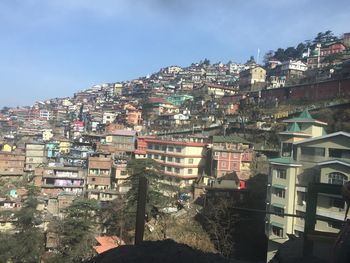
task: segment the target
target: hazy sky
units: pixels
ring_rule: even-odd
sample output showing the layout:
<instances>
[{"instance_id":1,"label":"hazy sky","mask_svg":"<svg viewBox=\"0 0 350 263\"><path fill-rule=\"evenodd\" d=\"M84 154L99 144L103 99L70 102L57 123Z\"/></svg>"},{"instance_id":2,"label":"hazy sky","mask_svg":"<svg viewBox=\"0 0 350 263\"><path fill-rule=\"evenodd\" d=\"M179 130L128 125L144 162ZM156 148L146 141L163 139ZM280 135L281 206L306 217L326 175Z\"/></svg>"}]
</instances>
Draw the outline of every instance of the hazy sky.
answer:
<instances>
[{"instance_id":1,"label":"hazy sky","mask_svg":"<svg viewBox=\"0 0 350 263\"><path fill-rule=\"evenodd\" d=\"M330 29L337 35L350 31L350 5L348 0L293 0L121 0L0 0L0 107L4 106L31 105L34 101L57 97L71 96L76 91L98 84L132 79L152 73L165 66L172 65L187 66L208 57L213 62L230 61L244 62L260 48L262 56L269 49L292 46L307 39L312 39L318 32Z\"/></svg>"}]
</instances>

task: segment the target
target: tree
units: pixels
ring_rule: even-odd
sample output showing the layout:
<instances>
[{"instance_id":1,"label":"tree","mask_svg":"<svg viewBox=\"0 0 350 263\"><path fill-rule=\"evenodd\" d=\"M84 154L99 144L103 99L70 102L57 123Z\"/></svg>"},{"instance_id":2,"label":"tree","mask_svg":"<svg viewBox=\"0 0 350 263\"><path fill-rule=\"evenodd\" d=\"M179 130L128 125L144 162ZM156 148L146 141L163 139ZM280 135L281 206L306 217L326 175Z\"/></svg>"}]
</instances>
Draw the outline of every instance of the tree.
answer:
<instances>
[{"instance_id":1,"label":"tree","mask_svg":"<svg viewBox=\"0 0 350 263\"><path fill-rule=\"evenodd\" d=\"M238 214L231 208L235 205L235 201L231 198L216 198L211 200L207 200L207 204L203 209L202 215L204 219L204 227L210 236L215 246L219 253L225 257L232 257L234 253L234 232L236 224L238 220Z\"/></svg>"},{"instance_id":2,"label":"tree","mask_svg":"<svg viewBox=\"0 0 350 263\"><path fill-rule=\"evenodd\" d=\"M209 66L210 64L210 60L206 58L205 58L203 62L204 65Z\"/></svg>"},{"instance_id":3,"label":"tree","mask_svg":"<svg viewBox=\"0 0 350 263\"><path fill-rule=\"evenodd\" d=\"M319 43L322 45L327 44L329 42L337 41L338 39L331 30L328 30L324 32L319 32L315 38L314 37L313 44L315 45Z\"/></svg>"},{"instance_id":4,"label":"tree","mask_svg":"<svg viewBox=\"0 0 350 263\"><path fill-rule=\"evenodd\" d=\"M264 56L264 57L263 61L266 66L270 60L274 57L274 52L273 50L269 50Z\"/></svg>"},{"instance_id":5,"label":"tree","mask_svg":"<svg viewBox=\"0 0 350 263\"><path fill-rule=\"evenodd\" d=\"M123 231L125 227L124 226L124 219L125 217L123 215L126 208L126 204L124 199L121 199L117 198L106 204L101 207L99 211L98 216L100 219L100 223L102 228L102 232L106 234L107 235L117 235L122 239L124 240L124 235Z\"/></svg>"},{"instance_id":6,"label":"tree","mask_svg":"<svg viewBox=\"0 0 350 263\"><path fill-rule=\"evenodd\" d=\"M252 64L256 63L255 58L254 60L254 56L250 56L249 60L247 60L246 64Z\"/></svg>"},{"instance_id":7,"label":"tree","mask_svg":"<svg viewBox=\"0 0 350 263\"><path fill-rule=\"evenodd\" d=\"M162 209L174 205L176 200L174 195L177 189L174 186L164 183L164 179L160 172L160 165L152 159L136 159L129 162L127 167L131 175L128 184L131 187L126 196L127 204L125 211L125 227L129 230L133 230L135 225L135 216L129 216L131 215L135 215L137 202L138 190L138 185L140 176L144 176L148 179L148 184L146 206L146 213L148 220L151 218L157 218L163 216Z\"/></svg>"},{"instance_id":8,"label":"tree","mask_svg":"<svg viewBox=\"0 0 350 263\"><path fill-rule=\"evenodd\" d=\"M15 245L15 252L10 259L14 262L26 262L30 263L38 262L41 256L44 251L44 246L45 244L43 231L38 227L42 222L41 213L37 209L38 201L37 197L38 193L38 189L30 185L27 189L27 195L24 202L23 206L15 215L15 223L16 233L13 237L12 241Z\"/></svg>"},{"instance_id":9,"label":"tree","mask_svg":"<svg viewBox=\"0 0 350 263\"><path fill-rule=\"evenodd\" d=\"M54 262L81 262L91 258L94 254L91 246L94 244L94 237L97 231L96 216L98 209L98 205L96 200L76 199L69 207L65 209L65 218L61 221L56 221L52 230L57 233L59 237L58 255L53 258Z\"/></svg>"}]
</instances>

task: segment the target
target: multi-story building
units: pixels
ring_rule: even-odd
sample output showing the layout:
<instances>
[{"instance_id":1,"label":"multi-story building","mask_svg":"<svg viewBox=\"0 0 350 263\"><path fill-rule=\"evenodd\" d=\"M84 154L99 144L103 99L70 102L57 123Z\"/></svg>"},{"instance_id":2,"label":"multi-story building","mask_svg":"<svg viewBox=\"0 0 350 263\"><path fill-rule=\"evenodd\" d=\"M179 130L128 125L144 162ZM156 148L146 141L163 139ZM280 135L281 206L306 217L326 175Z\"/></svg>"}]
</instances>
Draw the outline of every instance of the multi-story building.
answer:
<instances>
[{"instance_id":1,"label":"multi-story building","mask_svg":"<svg viewBox=\"0 0 350 263\"><path fill-rule=\"evenodd\" d=\"M137 139L137 146L134 152L135 156L135 159L142 159L146 158L147 154L147 144L146 140L149 139L154 139L157 137L153 136L138 136Z\"/></svg>"},{"instance_id":2,"label":"multi-story building","mask_svg":"<svg viewBox=\"0 0 350 263\"><path fill-rule=\"evenodd\" d=\"M121 130L115 130L114 132L107 135L106 138L106 143L115 146L115 149L118 151L132 152L135 150L136 132L137 131Z\"/></svg>"},{"instance_id":3,"label":"multi-story building","mask_svg":"<svg viewBox=\"0 0 350 263\"><path fill-rule=\"evenodd\" d=\"M91 155L88 159L88 164L87 185L87 189L88 197L92 199L102 200L102 201L106 200L110 200L114 198L115 194L113 189L114 187L114 180L112 174L112 165L113 163L111 154L98 153Z\"/></svg>"},{"instance_id":4,"label":"multi-story building","mask_svg":"<svg viewBox=\"0 0 350 263\"><path fill-rule=\"evenodd\" d=\"M19 177L23 175L24 173L25 159L25 155L24 151L20 149L16 149L15 151L9 152L0 152L0 177Z\"/></svg>"},{"instance_id":5,"label":"multi-story building","mask_svg":"<svg viewBox=\"0 0 350 263\"><path fill-rule=\"evenodd\" d=\"M160 138L156 139L146 139L147 147L147 157L154 160L160 164L162 174L165 175L167 180L173 182L181 187L182 186L188 186L192 184L196 178L203 173L205 166L205 160L207 149L207 144L202 140L198 141L194 141L166 138Z\"/></svg>"},{"instance_id":6,"label":"multi-story building","mask_svg":"<svg viewBox=\"0 0 350 263\"><path fill-rule=\"evenodd\" d=\"M72 194L77 195L83 195L86 181L86 173L84 169L80 167L73 167L53 166L51 167L40 167L36 168L34 174L35 178L34 181L35 185L41 188L41 192L46 195L51 197L55 197L63 192Z\"/></svg>"},{"instance_id":7,"label":"multi-story building","mask_svg":"<svg viewBox=\"0 0 350 263\"><path fill-rule=\"evenodd\" d=\"M265 83L266 75L266 71L263 67L259 66L256 66L240 72L239 76L240 76L239 82L239 86L240 90L245 91L255 91L260 90L264 87Z\"/></svg>"},{"instance_id":8,"label":"multi-story building","mask_svg":"<svg viewBox=\"0 0 350 263\"><path fill-rule=\"evenodd\" d=\"M326 123L313 119L306 109L299 117L284 121L290 125L285 132L281 132L281 158L269 159L270 167L270 172L268 182L267 205L267 209L276 213L267 217L266 233L269 239L268 256L269 260L280 244L288 240L288 234L293 234L299 237L304 230L304 220L301 218L283 216L284 213L289 214L304 215L306 210L306 196L309 183L317 183L342 184L349 180L350 172L350 133L338 132L326 135L324 129ZM344 219L344 209L345 204L341 196L323 194L319 194L317 206L317 215L316 230L327 232L338 232L341 224Z\"/></svg>"},{"instance_id":9,"label":"multi-story building","mask_svg":"<svg viewBox=\"0 0 350 263\"><path fill-rule=\"evenodd\" d=\"M252 160L253 155L253 151L250 143L243 139L237 136L213 136L212 158L211 169L211 174L218 178L224 176L233 172L239 173L244 171L249 172L250 170L250 164Z\"/></svg>"},{"instance_id":10,"label":"multi-story building","mask_svg":"<svg viewBox=\"0 0 350 263\"><path fill-rule=\"evenodd\" d=\"M232 86L224 86L216 84L208 83L205 84L197 87L193 89L192 93L194 97L201 97L208 98L208 99L212 97L218 98L222 97L226 95L234 95L238 93L238 90Z\"/></svg>"},{"instance_id":11,"label":"multi-story building","mask_svg":"<svg viewBox=\"0 0 350 263\"><path fill-rule=\"evenodd\" d=\"M27 143L25 146L25 170L30 171L34 171L35 168L44 164L46 164L47 160L47 158L46 147L44 143Z\"/></svg>"}]
</instances>

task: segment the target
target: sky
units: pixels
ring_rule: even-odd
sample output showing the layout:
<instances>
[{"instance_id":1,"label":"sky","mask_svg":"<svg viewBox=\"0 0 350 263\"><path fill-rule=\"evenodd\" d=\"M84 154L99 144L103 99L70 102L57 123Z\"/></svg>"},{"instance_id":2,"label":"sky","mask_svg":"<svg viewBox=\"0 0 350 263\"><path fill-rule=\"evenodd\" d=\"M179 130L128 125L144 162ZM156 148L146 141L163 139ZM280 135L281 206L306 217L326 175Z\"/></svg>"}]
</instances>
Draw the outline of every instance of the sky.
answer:
<instances>
[{"instance_id":1,"label":"sky","mask_svg":"<svg viewBox=\"0 0 350 263\"><path fill-rule=\"evenodd\" d=\"M304 40L311 39L319 32L331 30L338 36L346 32L350 32L350 5L347 0L296 0L292 1L288 0L0 0L0 107L31 105L36 101L59 97L70 97L76 92L98 84L130 80L156 72L161 68L172 65L186 66L207 58L212 62L246 62L252 54L255 58L259 47L261 55L260 60L267 51L296 45Z\"/></svg>"}]
</instances>

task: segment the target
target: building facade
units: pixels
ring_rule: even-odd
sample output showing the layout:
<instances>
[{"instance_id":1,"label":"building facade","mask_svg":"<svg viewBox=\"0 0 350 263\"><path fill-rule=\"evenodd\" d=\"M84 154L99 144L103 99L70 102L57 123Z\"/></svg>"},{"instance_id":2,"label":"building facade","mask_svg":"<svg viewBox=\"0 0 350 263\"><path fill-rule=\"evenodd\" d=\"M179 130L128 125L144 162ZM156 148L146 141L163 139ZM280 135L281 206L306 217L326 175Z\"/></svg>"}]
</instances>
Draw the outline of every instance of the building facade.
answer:
<instances>
[{"instance_id":1,"label":"building facade","mask_svg":"<svg viewBox=\"0 0 350 263\"><path fill-rule=\"evenodd\" d=\"M204 170L206 153L206 143L202 142L196 142L166 139L146 139L147 145L147 157L154 160L160 164L162 173L168 181L174 182L180 186L188 186L192 184Z\"/></svg>"},{"instance_id":2,"label":"building facade","mask_svg":"<svg viewBox=\"0 0 350 263\"><path fill-rule=\"evenodd\" d=\"M281 146L281 158L269 159L270 169L268 182L267 205L267 209L278 214L267 215L266 233L269 239L268 252L268 259L271 259L279 244L285 242L290 234L301 236L304 230L304 219L302 218L284 216L283 214L288 214L305 215L306 207L306 196L309 183L343 184L349 180L350 172L350 133L338 132L326 135L324 131L325 123L313 119L306 110L300 116L286 121L289 125L288 129L280 134L282 143ZM336 196L324 194L318 194L317 213L318 218L315 227L317 231L332 232L338 232L344 219L345 209L345 204L341 196Z\"/></svg>"}]
</instances>

